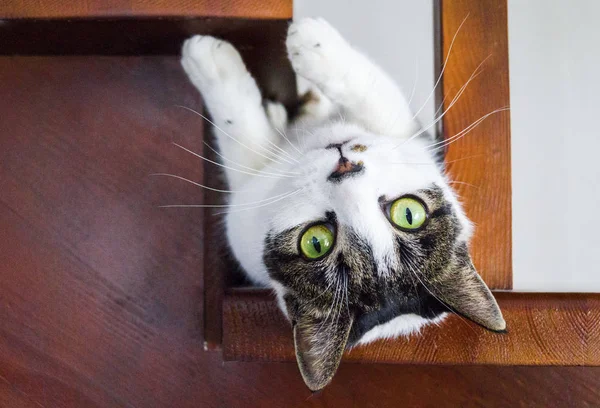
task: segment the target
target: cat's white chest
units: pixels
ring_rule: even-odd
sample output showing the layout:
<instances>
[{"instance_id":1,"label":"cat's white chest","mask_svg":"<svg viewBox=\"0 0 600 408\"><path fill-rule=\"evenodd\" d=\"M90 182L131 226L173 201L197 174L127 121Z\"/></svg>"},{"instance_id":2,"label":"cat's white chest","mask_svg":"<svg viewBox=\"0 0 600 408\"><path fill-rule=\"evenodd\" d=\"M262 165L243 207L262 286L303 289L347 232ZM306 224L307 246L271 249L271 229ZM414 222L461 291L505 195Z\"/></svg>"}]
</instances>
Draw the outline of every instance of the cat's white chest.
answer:
<instances>
[{"instance_id":1,"label":"cat's white chest","mask_svg":"<svg viewBox=\"0 0 600 408\"><path fill-rule=\"evenodd\" d=\"M409 314L401 315L383 324L376 326L363 335L363 336L356 345L366 344L374 341L378 339L389 339L401 336L407 336L414 333L418 333L422 327L428 324L440 324L446 317L448 313L445 313L432 320L429 320L415 314Z\"/></svg>"}]
</instances>

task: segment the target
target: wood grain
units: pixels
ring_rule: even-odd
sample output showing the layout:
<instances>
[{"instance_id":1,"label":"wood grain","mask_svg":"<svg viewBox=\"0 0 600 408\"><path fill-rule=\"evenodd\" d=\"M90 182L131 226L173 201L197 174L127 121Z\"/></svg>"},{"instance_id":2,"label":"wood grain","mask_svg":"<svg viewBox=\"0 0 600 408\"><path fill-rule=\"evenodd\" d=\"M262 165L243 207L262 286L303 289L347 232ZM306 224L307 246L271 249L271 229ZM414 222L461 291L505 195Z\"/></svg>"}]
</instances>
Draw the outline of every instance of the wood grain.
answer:
<instances>
[{"instance_id":1,"label":"wood grain","mask_svg":"<svg viewBox=\"0 0 600 408\"><path fill-rule=\"evenodd\" d=\"M33 400L44 406L95 406L92 402L107 398L105 406L122 406L123 400L108 398L102 387L92 385L96 376L108 387L127 388L144 355L152 350L151 343L177 349L182 338L201 345L203 336L201 323L203 283L200 264L203 242L203 219L191 211L175 212L157 208L160 204L201 201L199 192L185 183L148 176L152 173L169 172L202 181L204 172L197 159L171 145L175 141L194 150L202 147L202 121L173 105L197 107L200 97L192 92L175 58L1 57L0 62L0 111L4 120L0 121L0 270L0 380L16 385L16 395L31 395L30 388L40 391ZM44 387L56 391L45 404ZM50 367L71 367L54 372L48 379ZM122 359L121 367L116 367L113 359ZM104 357L90 351L103 349Z\"/></svg>"},{"instance_id":2,"label":"wood grain","mask_svg":"<svg viewBox=\"0 0 600 408\"><path fill-rule=\"evenodd\" d=\"M0 2L0 18L86 18L109 17L142 17L147 16L170 17L190 16L227 17L277 19L287 19L292 17L292 0L262 0L259 4L254 0L86 0L82 1L44 0L33 1L29 0L10 0Z\"/></svg>"},{"instance_id":3,"label":"wood grain","mask_svg":"<svg viewBox=\"0 0 600 408\"><path fill-rule=\"evenodd\" d=\"M292 109L296 103L295 77L287 58L283 39L288 25L286 20L209 19L201 18L180 20L147 20L73 21L12 21L5 25L0 25L0 54L46 54L63 56L67 54L117 55L128 54L173 54L178 57L169 59L177 66L182 41L196 33L215 35L233 43L240 52L249 69L257 81L265 97L282 102ZM200 219L206 220L203 233L211 243L204 254L202 267L206 271L203 301L205 314L204 343L207 348L219 348L221 340L222 297L227 284L240 283L233 279L234 264L230 259L222 234L222 224L214 215L213 209L201 213ZM204 169L213 187L223 187L220 169L208 163L199 160L198 166ZM222 198L217 194L199 192L199 197L209 203L219 203ZM187 116L193 116L200 133L205 124L200 117L187 112ZM197 152L212 155L200 139ZM201 111L201 105L196 103L188 106ZM172 108L183 103L174 98ZM201 99L196 90L192 90L196 100ZM128 86L133 92L138 84ZM57 91L57 98L64 97ZM85 42L79 41L83 37L87 38ZM85 82L80 82L80 86L85 87Z\"/></svg>"},{"instance_id":4,"label":"wood grain","mask_svg":"<svg viewBox=\"0 0 600 408\"><path fill-rule=\"evenodd\" d=\"M507 322L508 334L493 333L455 315L450 315L441 325L424 328L419 336L376 342L366 346L357 347L346 353L343 361L354 362L374 362L404 364L425 363L448 364L548 365L589 365L600 366L600 294L556 294L495 292ZM224 318L223 355L225 360L259 361L294 361L295 357L290 326L278 309L275 301L269 292L251 289L232 290L224 301Z\"/></svg>"},{"instance_id":5,"label":"wood grain","mask_svg":"<svg viewBox=\"0 0 600 408\"><path fill-rule=\"evenodd\" d=\"M243 53L252 52L262 54L263 50L273 48L272 44L277 44L277 49L283 48L288 20L267 20L232 18L216 18L198 17L196 18L176 18L160 19L156 18L73 20L3 20L0 26L0 53L4 55L142 55L180 55L182 41L195 34L211 35L225 39L236 44ZM278 62L274 62L262 55L266 67L277 66Z\"/></svg>"},{"instance_id":6,"label":"wood grain","mask_svg":"<svg viewBox=\"0 0 600 408\"><path fill-rule=\"evenodd\" d=\"M446 156L451 179L457 182L453 186L462 198L467 214L475 224L476 228L471 248L474 263L485 282L493 289L512 289L511 185L510 120L508 112L500 112L489 117L469 133L450 144ZM443 118L443 129L446 140L453 137L483 116L497 109L509 107L507 8L506 0L441 0L442 50L444 56L448 55L453 37L457 34L443 77L443 95L446 99L444 105L446 110L461 87L465 85L478 66L482 64L480 74L468 85L463 95ZM457 31L464 20L464 25Z\"/></svg>"}]
</instances>

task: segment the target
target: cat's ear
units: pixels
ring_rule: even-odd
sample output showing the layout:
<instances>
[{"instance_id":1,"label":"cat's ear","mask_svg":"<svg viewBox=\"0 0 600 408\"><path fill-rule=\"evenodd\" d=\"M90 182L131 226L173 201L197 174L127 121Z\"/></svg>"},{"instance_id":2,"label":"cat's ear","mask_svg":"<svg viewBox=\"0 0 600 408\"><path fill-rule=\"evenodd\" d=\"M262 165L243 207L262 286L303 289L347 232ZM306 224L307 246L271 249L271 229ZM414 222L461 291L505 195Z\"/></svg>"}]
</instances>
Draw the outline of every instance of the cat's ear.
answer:
<instances>
[{"instance_id":1,"label":"cat's ear","mask_svg":"<svg viewBox=\"0 0 600 408\"><path fill-rule=\"evenodd\" d=\"M440 274L431 279L428 286L432 293L455 312L473 321L490 330L500 332L506 330L506 324L499 307L491 292L477 272L472 262L465 244L456 249L453 262Z\"/></svg>"},{"instance_id":2,"label":"cat's ear","mask_svg":"<svg viewBox=\"0 0 600 408\"><path fill-rule=\"evenodd\" d=\"M339 318L335 316L327 316L320 318L304 315L293 323L293 332L297 362L302 376L305 383L311 391L317 391L322 389L330 382L338 368L345 349L353 320L348 314L345 307L338 311Z\"/></svg>"}]
</instances>

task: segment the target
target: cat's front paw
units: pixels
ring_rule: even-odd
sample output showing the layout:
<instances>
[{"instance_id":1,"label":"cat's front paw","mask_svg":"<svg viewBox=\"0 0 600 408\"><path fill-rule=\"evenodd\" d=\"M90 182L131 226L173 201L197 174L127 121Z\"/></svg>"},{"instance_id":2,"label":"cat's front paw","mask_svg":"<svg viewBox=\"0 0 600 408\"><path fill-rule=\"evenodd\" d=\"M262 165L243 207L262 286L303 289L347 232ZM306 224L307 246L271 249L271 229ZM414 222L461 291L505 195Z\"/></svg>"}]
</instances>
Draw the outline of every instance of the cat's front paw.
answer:
<instances>
[{"instance_id":1,"label":"cat's front paw","mask_svg":"<svg viewBox=\"0 0 600 408\"><path fill-rule=\"evenodd\" d=\"M286 43L289 58L296 73L318 85L321 86L336 76L343 74L343 70L352 68L344 65L351 55L351 48L338 31L322 18L304 18L290 25L288 32Z\"/></svg>"},{"instance_id":2,"label":"cat's front paw","mask_svg":"<svg viewBox=\"0 0 600 408\"><path fill-rule=\"evenodd\" d=\"M196 35L185 41L182 50L182 54L181 63L190 80L199 88L204 88L218 83L232 81L247 76L247 70L239 53L230 43L210 36L206 36Z\"/></svg>"}]
</instances>

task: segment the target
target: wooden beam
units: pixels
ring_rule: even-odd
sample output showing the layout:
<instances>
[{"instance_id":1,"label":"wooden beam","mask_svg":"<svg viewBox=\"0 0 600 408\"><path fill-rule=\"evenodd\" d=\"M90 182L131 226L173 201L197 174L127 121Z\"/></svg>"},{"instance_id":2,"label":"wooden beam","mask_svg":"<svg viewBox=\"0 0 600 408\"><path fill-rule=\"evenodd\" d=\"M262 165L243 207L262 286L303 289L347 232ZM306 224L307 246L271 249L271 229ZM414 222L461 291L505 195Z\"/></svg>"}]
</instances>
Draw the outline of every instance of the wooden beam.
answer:
<instances>
[{"instance_id":1,"label":"wooden beam","mask_svg":"<svg viewBox=\"0 0 600 408\"><path fill-rule=\"evenodd\" d=\"M199 16L208 17L223 17L281 19L289 19L292 15L292 0L262 0L259 7L255 0L157 0L153 1L141 0L97 0L75 1L49 0L33 1L27 0L0 1L0 18L87 18L110 17L195 17Z\"/></svg>"},{"instance_id":2,"label":"wooden beam","mask_svg":"<svg viewBox=\"0 0 600 408\"><path fill-rule=\"evenodd\" d=\"M420 334L391 340L381 340L366 346L358 347L346 353L344 361L354 362L419 364L424 363L451 364L540 365L577 365L600 366L600 294L562 294L495 292L496 297L507 321L508 333L500 334L490 332L456 315L450 315L441 325L425 327ZM263 290L232 290L224 300L223 354L224 360L263 361L295 361L291 327L279 310L271 294Z\"/></svg>"},{"instance_id":3,"label":"wooden beam","mask_svg":"<svg viewBox=\"0 0 600 408\"><path fill-rule=\"evenodd\" d=\"M506 0L442 0L440 13L441 19L441 49L444 57L450 53L449 59L443 77L444 110L449 109L443 120L443 132L447 140L457 135L486 114L509 106L507 7ZM451 179L457 182L453 186L461 196L467 213L476 226L471 252L476 266L484 281L493 289L512 289L511 186L510 120L508 112L504 111L491 115L464 137L458 138L449 145L446 158ZM476 71L480 74L470 83L457 103L450 108L454 97ZM450 52L450 46L455 35L456 39Z\"/></svg>"},{"instance_id":4,"label":"wooden beam","mask_svg":"<svg viewBox=\"0 0 600 408\"><path fill-rule=\"evenodd\" d=\"M171 18L167 19L151 18L117 19L31 20L32 19L4 20L0 26L0 55L112 55L179 55L183 41L195 34L210 35L222 38L235 44L246 60L255 56L261 62L260 66L263 71L277 71L282 62L278 59L281 54L288 65L284 42L285 32L289 23L287 19L273 20L230 18ZM280 53L275 56L271 53L274 46ZM278 75L271 76L276 80Z\"/></svg>"}]
</instances>

